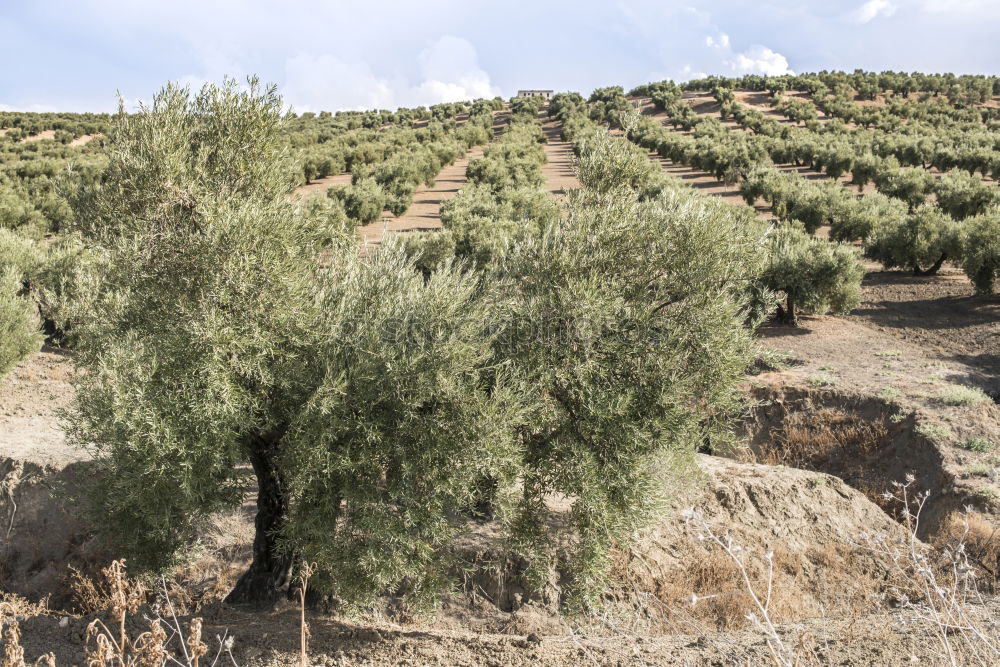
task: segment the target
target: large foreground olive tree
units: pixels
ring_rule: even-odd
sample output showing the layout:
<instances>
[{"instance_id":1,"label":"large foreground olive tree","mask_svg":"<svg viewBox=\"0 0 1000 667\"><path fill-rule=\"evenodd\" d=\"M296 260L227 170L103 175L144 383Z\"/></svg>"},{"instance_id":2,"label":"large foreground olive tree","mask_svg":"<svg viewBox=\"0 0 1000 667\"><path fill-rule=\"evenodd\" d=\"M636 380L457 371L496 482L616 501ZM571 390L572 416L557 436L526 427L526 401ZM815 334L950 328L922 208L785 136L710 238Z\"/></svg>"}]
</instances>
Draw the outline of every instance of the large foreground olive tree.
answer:
<instances>
[{"instance_id":1,"label":"large foreground olive tree","mask_svg":"<svg viewBox=\"0 0 1000 667\"><path fill-rule=\"evenodd\" d=\"M484 467L504 458L503 417L485 397L493 392L497 370L482 378L479 368L491 349L486 306L476 296L474 278L447 269L428 282L390 251L362 262L352 237L331 237L322 217L287 200L287 155L280 141L281 101L273 89L240 90L232 81L220 89L209 85L192 99L186 90L168 87L136 114L120 112L108 141L109 166L101 185L85 193L77 203L80 226L89 242L108 256L107 270L81 321L79 407L72 426L76 440L92 449L105 470L96 496L102 523L140 565L166 567L211 511L236 505L256 485L257 511L252 564L229 597L234 602L267 603L288 588L299 553L330 566L351 563L374 584L425 573Z\"/></svg>"},{"instance_id":2,"label":"large foreground olive tree","mask_svg":"<svg viewBox=\"0 0 1000 667\"><path fill-rule=\"evenodd\" d=\"M281 99L252 82L249 89L207 86L196 97L170 86L136 114L120 113L109 137L109 167L100 184L76 202L81 232L108 264L78 320L81 373L73 437L93 450L104 470L95 499L104 526L146 567L167 567L209 514L256 492L257 514L252 564L229 597L234 602L269 603L288 590L297 562L317 563L316 585L348 601L364 601L386 591L424 591L446 574L453 538L469 518L492 506L516 547L535 564L547 561L550 540L547 503L556 494L571 500L571 581L583 591L597 591L613 551L651 514L664 471L725 431L737 379L750 362L749 289L764 266L764 246L754 218L639 172L654 166L624 140L600 134L581 153L582 190L562 219L545 206L529 206L507 222L526 226L500 240L476 270L442 258L418 271L398 243L361 257L355 239L314 206L299 206L287 198L289 169L280 137ZM489 190L498 201L512 192Z\"/></svg>"}]
</instances>

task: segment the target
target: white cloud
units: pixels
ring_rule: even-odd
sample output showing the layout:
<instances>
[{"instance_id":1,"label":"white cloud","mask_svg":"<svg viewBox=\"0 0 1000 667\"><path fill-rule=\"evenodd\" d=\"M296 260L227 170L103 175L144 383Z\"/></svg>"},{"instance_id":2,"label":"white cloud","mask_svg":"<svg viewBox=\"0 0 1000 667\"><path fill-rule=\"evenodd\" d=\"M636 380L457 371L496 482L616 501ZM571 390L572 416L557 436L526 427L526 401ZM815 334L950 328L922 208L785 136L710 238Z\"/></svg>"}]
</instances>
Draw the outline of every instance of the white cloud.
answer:
<instances>
[{"instance_id":1,"label":"white cloud","mask_svg":"<svg viewBox=\"0 0 1000 667\"><path fill-rule=\"evenodd\" d=\"M718 37L714 37L710 35L706 37L706 46L715 48L724 49L729 48L730 41L728 35L724 33L720 33Z\"/></svg>"},{"instance_id":2,"label":"white cloud","mask_svg":"<svg viewBox=\"0 0 1000 667\"><path fill-rule=\"evenodd\" d=\"M394 100L392 87L388 80L377 77L365 62L349 62L331 54L313 55L305 53L300 53L286 61L285 83L281 90L285 100L299 112L306 111L384 108L392 108Z\"/></svg>"},{"instance_id":3,"label":"white cloud","mask_svg":"<svg viewBox=\"0 0 1000 667\"><path fill-rule=\"evenodd\" d=\"M754 45L745 51L736 54L724 63L736 74L759 74L767 76L776 76L793 73L785 56L761 45Z\"/></svg>"},{"instance_id":4,"label":"white cloud","mask_svg":"<svg viewBox=\"0 0 1000 667\"><path fill-rule=\"evenodd\" d=\"M890 17L897 11L897 6L889 0L869 0L848 14L848 20L860 24L866 24L878 17Z\"/></svg>"},{"instance_id":5,"label":"white cloud","mask_svg":"<svg viewBox=\"0 0 1000 667\"><path fill-rule=\"evenodd\" d=\"M493 85L489 75L479 67L475 47L464 38L444 35L419 54L421 81L415 85L400 77L378 75L365 61L348 61L332 54L313 55L301 52L286 62L286 75L282 91L286 101L299 111L384 108L393 109L402 106L428 105L500 95L500 89Z\"/></svg>"},{"instance_id":6,"label":"white cloud","mask_svg":"<svg viewBox=\"0 0 1000 667\"><path fill-rule=\"evenodd\" d=\"M19 113L30 112L34 113L57 112L56 108L48 105L34 104L22 107L9 105L0 103L0 112L15 112Z\"/></svg>"},{"instance_id":7,"label":"white cloud","mask_svg":"<svg viewBox=\"0 0 1000 667\"><path fill-rule=\"evenodd\" d=\"M424 81L417 89L416 97L420 100L417 104L429 104L473 99L483 97L493 97L500 94L500 89L490 83L490 75L479 67L476 50L470 42L462 38L451 36L444 36L438 40L429 48L423 51L420 56L421 71Z\"/></svg>"},{"instance_id":8,"label":"white cloud","mask_svg":"<svg viewBox=\"0 0 1000 667\"><path fill-rule=\"evenodd\" d=\"M649 6L646 12L634 11L625 15L632 22L630 27L658 45L657 49L662 65L660 78L671 78L681 81L703 78L707 73L732 75L759 74L773 76L793 73L787 58L782 54L762 44L754 44L741 48L734 47L733 40L714 21L710 13L691 6L677 8L668 3L658 3L656 11ZM670 39L664 39L664 33L671 34ZM678 69L677 62L685 64Z\"/></svg>"}]
</instances>

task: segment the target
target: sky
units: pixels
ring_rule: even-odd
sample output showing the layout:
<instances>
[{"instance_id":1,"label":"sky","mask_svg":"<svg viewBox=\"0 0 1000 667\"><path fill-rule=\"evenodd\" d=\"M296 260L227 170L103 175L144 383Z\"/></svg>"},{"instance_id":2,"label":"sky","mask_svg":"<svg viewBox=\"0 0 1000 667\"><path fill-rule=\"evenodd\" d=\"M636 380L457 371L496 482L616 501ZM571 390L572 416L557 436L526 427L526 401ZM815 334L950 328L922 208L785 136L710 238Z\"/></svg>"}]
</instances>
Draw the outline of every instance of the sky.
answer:
<instances>
[{"instance_id":1,"label":"sky","mask_svg":"<svg viewBox=\"0 0 1000 667\"><path fill-rule=\"evenodd\" d=\"M719 0L708 2L661 0L505 0L501 2L438 0L308 0L0 0L0 110L47 111L114 111L119 93L129 106L148 99L169 80L196 87L231 76L243 79L252 74L277 85L286 102L296 112L413 106L499 95L510 98L520 87L588 92L604 85L630 86L667 78L682 81L709 74L732 75L864 69L1000 74L1000 0Z\"/></svg>"}]
</instances>

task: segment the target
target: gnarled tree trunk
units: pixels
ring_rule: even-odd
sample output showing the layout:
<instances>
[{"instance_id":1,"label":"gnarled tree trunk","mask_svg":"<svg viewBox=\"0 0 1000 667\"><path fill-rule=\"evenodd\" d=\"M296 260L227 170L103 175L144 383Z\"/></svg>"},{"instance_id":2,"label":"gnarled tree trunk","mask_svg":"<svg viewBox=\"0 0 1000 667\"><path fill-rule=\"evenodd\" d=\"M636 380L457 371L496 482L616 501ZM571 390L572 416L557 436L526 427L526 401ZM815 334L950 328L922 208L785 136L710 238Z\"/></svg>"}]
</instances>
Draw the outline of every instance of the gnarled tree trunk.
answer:
<instances>
[{"instance_id":1,"label":"gnarled tree trunk","mask_svg":"<svg viewBox=\"0 0 1000 667\"><path fill-rule=\"evenodd\" d=\"M292 581L293 555L278 552L277 539L286 519L288 507L288 493L287 486L276 462L281 434L254 434L248 437L249 457L258 483L257 514L255 520L255 534L252 551L253 559L249 569L241 576L236 585L225 601L232 604L243 604L264 607L273 605L279 598L288 596Z\"/></svg>"},{"instance_id":2,"label":"gnarled tree trunk","mask_svg":"<svg viewBox=\"0 0 1000 667\"><path fill-rule=\"evenodd\" d=\"M947 258L947 253L942 253L936 262L929 268L925 270L921 270L918 266L914 265L913 270L914 275L919 276L927 276L936 274L943 264L943 263Z\"/></svg>"}]
</instances>

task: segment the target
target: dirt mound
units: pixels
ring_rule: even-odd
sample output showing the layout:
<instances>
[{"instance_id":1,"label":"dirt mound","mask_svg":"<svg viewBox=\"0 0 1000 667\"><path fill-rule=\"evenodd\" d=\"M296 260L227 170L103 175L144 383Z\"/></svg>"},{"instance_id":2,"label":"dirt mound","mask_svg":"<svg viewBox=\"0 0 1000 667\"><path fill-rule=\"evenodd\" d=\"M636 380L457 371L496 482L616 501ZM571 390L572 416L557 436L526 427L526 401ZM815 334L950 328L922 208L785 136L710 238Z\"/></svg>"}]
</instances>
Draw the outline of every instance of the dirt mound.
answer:
<instances>
[{"instance_id":1,"label":"dirt mound","mask_svg":"<svg viewBox=\"0 0 1000 667\"><path fill-rule=\"evenodd\" d=\"M92 473L92 463L80 462L58 468L10 458L0 458L0 580L0 591L11 592L37 601L49 595L51 605L59 606L69 601L67 586L71 566L87 569L87 563L100 561L104 558L90 539L90 529L74 501L83 483Z\"/></svg>"},{"instance_id":2,"label":"dirt mound","mask_svg":"<svg viewBox=\"0 0 1000 667\"><path fill-rule=\"evenodd\" d=\"M887 572L857 541L864 533L903 537L904 529L864 496L836 477L797 469L744 463L718 457L698 456L703 482L668 514L643 534L635 545L619 554L612 571L613 591L601 613L655 634L714 630L744 626L754 604L740 570L745 568L758 595L764 595L771 577L773 617L786 621L836 613L853 613L881 591ZM476 629L493 632L512 629L521 633L559 634L565 627L557 612L564 600L561 584L568 574L558 564L542 590L535 590L522 578L523 564L506 557L498 531L482 525L460 541L460 557L465 563L465 586L461 594L449 597L433 621L437 627ZM722 546L732 541L739 564ZM768 575L767 552L773 554L774 575Z\"/></svg>"},{"instance_id":3,"label":"dirt mound","mask_svg":"<svg viewBox=\"0 0 1000 667\"><path fill-rule=\"evenodd\" d=\"M746 457L770 464L781 464L835 475L896 517L902 515L902 503L886 494L895 495L896 485L912 478L909 494L911 498L919 492L930 493L921 514L920 536L925 539L935 536L955 513L967 505L990 516L995 515L995 508L981 488L990 481L958 474L970 453L944 444L936 434L939 428L931 415L921 408L913 409L885 398L822 387L795 386L789 383L756 386L750 393L756 404L744 425L749 439L750 452L735 452L734 457L742 459Z\"/></svg>"},{"instance_id":4,"label":"dirt mound","mask_svg":"<svg viewBox=\"0 0 1000 667\"><path fill-rule=\"evenodd\" d=\"M696 513L684 512L685 503L644 534L631 550L621 553L612 574L618 583L601 608L583 617L558 615L559 577L554 575L548 591L534 594L519 578L517 563L498 570L496 556L501 546L495 527L481 525L462 538L462 553L469 563L483 566L470 572L464 589L447 597L436 613L421 617L409 616L392 607L355 620L313 615L311 653L316 664L577 664L582 655L603 664L647 663L718 664L738 658L755 664L768 656L760 635L750 630L731 632L743 623L752 603L738 566L710 536L717 535L723 543L741 546L737 553L757 594L766 598L768 551L774 564L770 609L775 621L799 621L800 625L786 626L782 633L823 635L838 613L849 618L872 608L864 603L885 573L852 541L862 533L902 534L900 527L860 494L833 476L699 455L702 482L687 498ZM241 664L271 665L294 663L298 639L297 611L287 606L268 614L249 614L214 603L201 608L210 636L236 631L235 656ZM83 631L88 619L72 619L61 628L57 618L39 617L24 623L24 642L30 659L54 649L61 664L81 660L83 653ZM823 642L825 651L842 657L868 655L879 646L879 640L838 631ZM242 529L253 522L247 512L226 516L225 532L241 536L231 544L233 556L253 534ZM888 621L878 624L879 636L912 649L909 637L889 629ZM804 619L823 616L820 626Z\"/></svg>"},{"instance_id":5,"label":"dirt mound","mask_svg":"<svg viewBox=\"0 0 1000 667\"><path fill-rule=\"evenodd\" d=\"M882 534L893 538L905 536L902 528L863 495L834 476L804 470L738 462L717 457L701 456L698 463L706 478L705 492L689 509L678 512L679 518L659 523L624 560L618 574L625 584L621 601L643 615L650 630L690 632L742 627L755 606L743 576L748 575L755 595L764 599L770 586L770 609L774 619L789 621L831 614L852 614L869 604L871 596L882 591L887 569L857 543L863 535Z\"/></svg>"}]
</instances>

